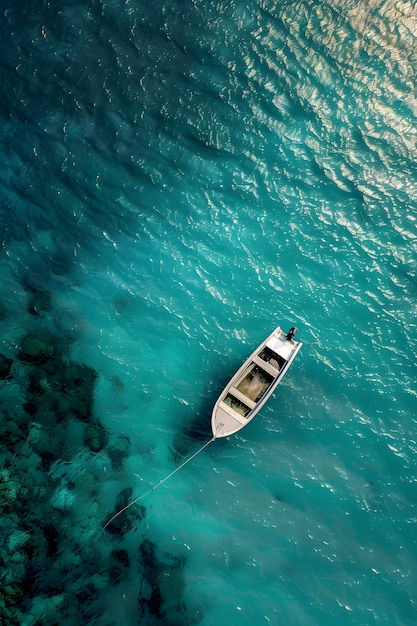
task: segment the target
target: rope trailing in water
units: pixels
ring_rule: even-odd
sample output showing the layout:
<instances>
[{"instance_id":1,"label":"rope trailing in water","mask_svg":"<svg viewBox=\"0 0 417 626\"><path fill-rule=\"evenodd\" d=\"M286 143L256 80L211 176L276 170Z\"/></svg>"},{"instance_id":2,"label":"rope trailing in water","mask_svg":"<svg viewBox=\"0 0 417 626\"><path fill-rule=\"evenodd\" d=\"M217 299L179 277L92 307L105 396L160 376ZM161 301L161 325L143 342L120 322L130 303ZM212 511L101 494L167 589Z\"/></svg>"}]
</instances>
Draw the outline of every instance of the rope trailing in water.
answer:
<instances>
[{"instance_id":1,"label":"rope trailing in water","mask_svg":"<svg viewBox=\"0 0 417 626\"><path fill-rule=\"evenodd\" d=\"M115 519L129 508L141 500L154 491L158 488L187 464L192 460L205 449L209 445L217 438L214 436L207 442L198 450L158 483L146 492L131 502L120 510L108 520L104 527L105 528L112 523Z\"/></svg>"}]
</instances>

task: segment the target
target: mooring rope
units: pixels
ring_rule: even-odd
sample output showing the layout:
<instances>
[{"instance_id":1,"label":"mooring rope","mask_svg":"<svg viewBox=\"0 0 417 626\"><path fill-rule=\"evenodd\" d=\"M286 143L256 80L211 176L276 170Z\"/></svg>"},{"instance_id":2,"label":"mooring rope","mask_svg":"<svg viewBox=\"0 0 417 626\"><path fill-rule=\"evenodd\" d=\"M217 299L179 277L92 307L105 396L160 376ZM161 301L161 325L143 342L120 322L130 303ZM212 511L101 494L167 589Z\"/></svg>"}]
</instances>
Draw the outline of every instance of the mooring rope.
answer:
<instances>
[{"instance_id":1,"label":"mooring rope","mask_svg":"<svg viewBox=\"0 0 417 626\"><path fill-rule=\"evenodd\" d=\"M187 459L174 470L165 477L158 483L146 492L137 498L132 501L127 505L120 510L109 519L104 526L105 528L112 523L115 519L129 508L141 500L161 486L165 482L175 474L204 450L207 446L213 442L217 438L214 436L207 442L198 450Z\"/></svg>"}]
</instances>

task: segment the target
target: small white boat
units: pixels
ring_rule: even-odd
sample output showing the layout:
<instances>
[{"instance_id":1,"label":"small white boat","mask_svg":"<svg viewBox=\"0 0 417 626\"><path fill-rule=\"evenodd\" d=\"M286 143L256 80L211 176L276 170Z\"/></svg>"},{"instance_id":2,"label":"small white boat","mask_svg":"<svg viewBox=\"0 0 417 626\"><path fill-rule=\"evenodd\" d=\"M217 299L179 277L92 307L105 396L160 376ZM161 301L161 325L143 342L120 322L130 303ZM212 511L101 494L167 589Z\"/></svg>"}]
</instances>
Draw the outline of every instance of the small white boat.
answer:
<instances>
[{"instance_id":1,"label":"small white boat","mask_svg":"<svg viewBox=\"0 0 417 626\"><path fill-rule=\"evenodd\" d=\"M243 364L229 382L219 397L213 409L211 425L214 438L227 437L237 432L249 423L255 416L271 395L288 370L303 343L293 340L297 330L294 326L287 334L277 327L269 337L268 336Z\"/></svg>"}]
</instances>

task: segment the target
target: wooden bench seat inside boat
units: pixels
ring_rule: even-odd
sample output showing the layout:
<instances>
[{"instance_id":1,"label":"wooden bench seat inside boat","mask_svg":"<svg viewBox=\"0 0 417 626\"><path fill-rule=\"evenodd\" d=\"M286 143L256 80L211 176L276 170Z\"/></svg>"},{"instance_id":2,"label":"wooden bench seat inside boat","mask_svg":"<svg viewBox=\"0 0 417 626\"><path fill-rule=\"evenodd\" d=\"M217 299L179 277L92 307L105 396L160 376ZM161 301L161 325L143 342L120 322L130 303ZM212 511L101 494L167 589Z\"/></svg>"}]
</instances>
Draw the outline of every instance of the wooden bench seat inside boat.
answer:
<instances>
[{"instance_id":1,"label":"wooden bench seat inside boat","mask_svg":"<svg viewBox=\"0 0 417 626\"><path fill-rule=\"evenodd\" d=\"M262 359L258 356L254 356L252 360L255 364L275 378L276 378L279 372L279 370L274 367L267 362Z\"/></svg>"},{"instance_id":2,"label":"wooden bench seat inside boat","mask_svg":"<svg viewBox=\"0 0 417 626\"><path fill-rule=\"evenodd\" d=\"M256 405L256 403L243 393L238 390L237 388L233 387L231 387L228 392L252 410Z\"/></svg>"},{"instance_id":3,"label":"wooden bench seat inside boat","mask_svg":"<svg viewBox=\"0 0 417 626\"><path fill-rule=\"evenodd\" d=\"M230 406L224 402L222 401L220 402L219 403L219 408L223 410L224 412L228 414L241 424L243 425L247 423L247 418L236 411Z\"/></svg>"}]
</instances>

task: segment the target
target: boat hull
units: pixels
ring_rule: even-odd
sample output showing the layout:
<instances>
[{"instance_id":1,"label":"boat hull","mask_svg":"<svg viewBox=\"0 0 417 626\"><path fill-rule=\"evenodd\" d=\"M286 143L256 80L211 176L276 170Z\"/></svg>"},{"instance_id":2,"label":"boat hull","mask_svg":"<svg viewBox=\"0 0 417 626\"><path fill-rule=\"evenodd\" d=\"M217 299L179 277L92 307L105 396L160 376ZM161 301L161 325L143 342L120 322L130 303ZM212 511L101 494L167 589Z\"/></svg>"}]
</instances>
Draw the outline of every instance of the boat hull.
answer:
<instances>
[{"instance_id":1,"label":"boat hull","mask_svg":"<svg viewBox=\"0 0 417 626\"><path fill-rule=\"evenodd\" d=\"M215 438L226 437L236 433L248 424L265 404L285 375L303 343L294 340L295 329L286 334L278 326L254 351L233 376L220 395L213 409L211 422L212 432Z\"/></svg>"}]
</instances>

